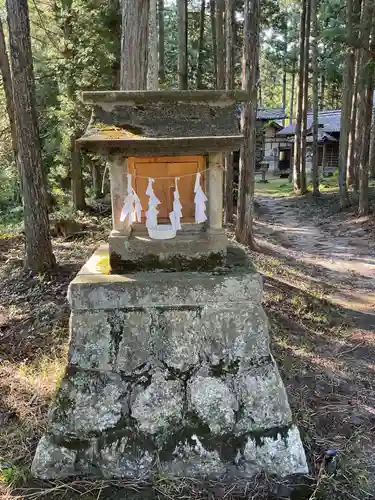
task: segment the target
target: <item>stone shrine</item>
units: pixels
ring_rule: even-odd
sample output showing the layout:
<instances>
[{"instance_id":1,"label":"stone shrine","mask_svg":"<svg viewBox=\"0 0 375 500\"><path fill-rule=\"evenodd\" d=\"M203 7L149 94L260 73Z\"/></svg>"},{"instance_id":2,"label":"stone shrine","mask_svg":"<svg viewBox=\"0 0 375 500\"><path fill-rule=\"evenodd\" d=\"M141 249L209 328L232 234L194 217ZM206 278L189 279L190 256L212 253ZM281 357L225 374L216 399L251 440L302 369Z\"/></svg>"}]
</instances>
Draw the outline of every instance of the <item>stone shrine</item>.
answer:
<instances>
[{"instance_id":1,"label":"stone shrine","mask_svg":"<svg viewBox=\"0 0 375 500\"><path fill-rule=\"evenodd\" d=\"M51 407L47 431L39 443L32 466L33 475L45 479L73 476L82 474L147 481L159 473L173 476L220 479L249 478L261 471L282 476L307 472L306 458L298 430L294 424L284 386L270 351L268 321L261 304L262 283L243 249L229 243L222 226L223 177L222 154L240 148L243 138L238 129L235 106L247 97L240 91L177 91L135 92L92 92L84 94L84 101L94 106L92 118L86 133L78 142L81 147L106 155L110 166L113 225L108 244L100 247L70 284L68 294L71 310L68 367L57 396Z\"/></svg>"}]
</instances>

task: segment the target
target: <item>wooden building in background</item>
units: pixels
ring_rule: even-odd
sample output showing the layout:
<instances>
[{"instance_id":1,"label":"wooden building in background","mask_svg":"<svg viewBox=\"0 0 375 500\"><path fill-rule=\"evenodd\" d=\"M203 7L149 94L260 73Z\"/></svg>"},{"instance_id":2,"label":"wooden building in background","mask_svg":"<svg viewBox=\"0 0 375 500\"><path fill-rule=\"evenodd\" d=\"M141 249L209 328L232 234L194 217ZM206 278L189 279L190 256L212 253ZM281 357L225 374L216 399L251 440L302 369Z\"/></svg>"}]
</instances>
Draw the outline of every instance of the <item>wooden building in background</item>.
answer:
<instances>
[{"instance_id":1,"label":"wooden building in background","mask_svg":"<svg viewBox=\"0 0 375 500\"><path fill-rule=\"evenodd\" d=\"M318 164L323 175L326 176L332 175L334 171L338 168L339 151L340 131L341 110L325 110L319 112L318 117L319 122L318 139ZM289 171L292 164L295 129L295 124L291 124L278 131L277 136L280 140L280 145L278 155L278 169L280 174ZM313 118L312 113L308 113L307 118L307 157L311 156L312 132L312 124Z\"/></svg>"}]
</instances>

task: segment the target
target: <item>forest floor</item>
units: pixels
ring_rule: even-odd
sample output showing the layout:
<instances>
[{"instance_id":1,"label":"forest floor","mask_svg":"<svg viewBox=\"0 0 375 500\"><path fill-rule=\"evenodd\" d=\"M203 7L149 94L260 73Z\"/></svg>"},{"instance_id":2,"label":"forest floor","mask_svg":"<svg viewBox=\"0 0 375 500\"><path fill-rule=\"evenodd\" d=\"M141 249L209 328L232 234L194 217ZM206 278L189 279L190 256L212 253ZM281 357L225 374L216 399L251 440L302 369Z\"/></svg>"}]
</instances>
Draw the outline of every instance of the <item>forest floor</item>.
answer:
<instances>
[{"instance_id":1,"label":"forest floor","mask_svg":"<svg viewBox=\"0 0 375 500\"><path fill-rule=\"evenodd\" d=\"M265 286L264 304L272 326L272 348L284 380L295 417L307 452L311 473L303 487L290 498L286 484L278 486L261 477L247 487L247 494L243 493L241 484L222 487L211 483L202 487L196 483L167 481L161 477L150 489L140 491L139 498L232 499L246 498L256 500L291 498L298 500L374 499L375 489L375 390L374 386L375 332L375 248L374 243L375 217L358 218L352 210L339 212L336 192L328 192L315 201L312 197L291 197L287 188L281 193L271 185L257 189L256 199L257 217L255 225L256 237L262 252L250 252L252 259L264 278ZM59 265L54 275L33 277L22 272L20 259L23 251L23 238L7 229L0 242L0 499L34 499L41 498L92 499L127 498L134 493L135 485L106 481L89 482L84 480L71 482L39 483L31 480L28 471L36 445L45 427L49 403L63 374L67 350L69 309L66 299L67 285L101 240L106 239L110 222L108 217L87 218L82 220L92 229L81 238L73 240L54 239L54 249ZM327 450L338 450L337 465L324 468L324 455Z\"/></svg>"}]
</instances>

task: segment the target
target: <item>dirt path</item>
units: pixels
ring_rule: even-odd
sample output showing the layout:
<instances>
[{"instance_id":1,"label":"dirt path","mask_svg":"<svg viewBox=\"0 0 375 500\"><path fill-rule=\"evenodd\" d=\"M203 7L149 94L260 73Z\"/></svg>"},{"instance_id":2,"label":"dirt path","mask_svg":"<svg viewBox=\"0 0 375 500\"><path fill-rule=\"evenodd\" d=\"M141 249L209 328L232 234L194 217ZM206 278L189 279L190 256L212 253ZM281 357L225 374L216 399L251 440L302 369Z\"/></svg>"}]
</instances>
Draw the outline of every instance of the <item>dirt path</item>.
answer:
<instances>
[{"instance_id":1,"label":"dirt path","mask_svg":"<svg viewBox=\"0 0 375 500\"><path fill-rule=\"evenodd\" d=\"M250 252L258 270L263 274L265 287L265 308L270 319L272 348L284 380L294 415L302 432L304 444L316 479L316 493L308 498L375 500L375 447L373 437L375 426L375 387L374 383L375 335L375 273L374 218L358 218L352 211L340 212L337 203L337 194L327 194L316 200L309 197L274 197L263 194L256 194L256 210L255 233L258 244L267 252ZM320 470L321 458L328 449L339 450L340 466L337 476L321 481Z\"/></svg>"},{"instance_id":2,"label":"dirt path","mask_svg":"<svg viewBox=\"0 0 375 500\"><path fill-rule=\"evenodd\" d=\"M373 322L375 326L375 249L371 241L371 231L368 227L367 220L353 217L348 218L346 214L329 214L319 210L319 206L310 206L301 198L278 198L260 195L257 199L260 206L260 216L256 224L256 231L265 244L284 257L295 260L297 266L302 267L306 272L306 279L320 279L322 285L330 289L327 295L332 302L345 308L353 314L363 313L367 316L374 315Z\"/></svg>"}]
</instances>

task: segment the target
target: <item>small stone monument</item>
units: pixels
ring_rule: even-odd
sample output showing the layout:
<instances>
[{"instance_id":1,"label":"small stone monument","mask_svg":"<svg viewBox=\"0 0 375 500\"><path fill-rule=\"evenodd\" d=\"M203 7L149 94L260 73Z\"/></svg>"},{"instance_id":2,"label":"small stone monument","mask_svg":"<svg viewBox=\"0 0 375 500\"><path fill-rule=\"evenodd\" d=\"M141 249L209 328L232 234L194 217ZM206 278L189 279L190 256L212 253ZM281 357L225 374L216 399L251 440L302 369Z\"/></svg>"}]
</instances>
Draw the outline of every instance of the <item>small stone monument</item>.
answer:
<instances>
[{"instance_id":1,"label":"small stone monument","mask_svg":"<svg viewBox=\"0 0 375 500\"><path fill-rule=\"evenodd\" d=\"M237 128L235 105L246 97L240 92L208 91L161 91L157 92L103 92L85 93L84 100L93 105L92 120L85 135L78 141L80 146L106 155L110 165L113 223L109 244L99 248L70 285L68 295L71 308L70 345L67 370L51 410L47 431L39 443L32 466L33 475L44 479L73 476L82 474L147 481L156 473L173 476L220 479L249 478L262 470L282 476L307 472L306 459L298 430L294 424L283 383L270 352L268 322L261 305L262 282L243 250L228 243L222 224L223 177L222 154L240 148L243 138Z\"/></svg>"}]
</instances>

